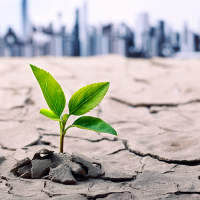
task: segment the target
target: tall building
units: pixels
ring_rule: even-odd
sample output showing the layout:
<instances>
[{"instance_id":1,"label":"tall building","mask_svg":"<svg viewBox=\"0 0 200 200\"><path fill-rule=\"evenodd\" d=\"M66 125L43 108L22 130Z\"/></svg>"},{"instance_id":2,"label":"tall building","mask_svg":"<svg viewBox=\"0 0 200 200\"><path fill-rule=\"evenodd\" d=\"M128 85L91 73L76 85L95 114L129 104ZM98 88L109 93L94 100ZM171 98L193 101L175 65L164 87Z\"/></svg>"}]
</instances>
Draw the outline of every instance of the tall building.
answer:
<instances>
[{"instance_id":1,"label":"tall building","mask_svg":"<svg viewBox=\"0 0 200 200\"><path fill-rule=\"evenodd\" d=\"M22 24L23 36L22 38L24 42L24 56L27 57L32 57L33 55L33 47L31 43L31 36L32 28L29 20L28 13L28 1L26 0L22 0Z\"/></svg>"},{"instance_id":2,"label":"tall building","mask_svg":"<svg viewBox=\"0 0 200 200\"><path fill-rule=\"evenodd\" d=\"M62 13L58 13L57 30L55 34L54 33L55 41L55 46L54 44L55 52L55 56L63 56L63 38L62 27L62 23L61 21L62 17Z\"/></svg>"},{"instance_id":3,"label":"tall building","mask_svg":"<svg viewBox=\"0 0 200 200\"><path fill-rule=\"evenodd\" d=\"M133 57L134 53L135 46L134 41L134 35L133 31L129 28L128 29L126 39L126 56L129 57Z\"/></svg>"},{"instance_id":4,"label":"tall building","mask_svg":"<svg viewBox=\"0 0 200 200\"><path fill-rule=\"evenodd\" d=\"M157 56L158 52L158 47L157 32L156 28L152 27L151 26L149 33L150 38L149 43L150 43L149 56L152 57Z\"/></svg>"},{"instance_id":5,"label":"tall building","mask_svg":"<svg viewBox=\"0 0 200 200\"><path fill-rule=\"evenodd\" d=\"M148 48L147 44L149 28L149 18L147 13L140 13L137 18L135 29L135 48L137 52L142 52L140 51L146 52Z\"/></svg>"},{"instance_id":6,"label":"tall building","mask_svg":"<svg viewBox=\"0 0 200 200\"><path fill-rule=\"evenodd\" d=\"M165 34L164 30L165 22L163 21L159 21L158 32L158 56L162 56L160 57L164 56L163 53L163 48L165 41Z\"/></svg>"},{"instance_id":7,"label":"tall building","mask_svg":"<svg viewBox=\"0 0 200 200\"><path fill-rule=\"evenodd\" d=\"M28 3L27 5L28 1L26 0L22 0L22 22L23 38L24 40L28 40L30 36L31 31L31 27L28 15Z\"/></svg>"},{"instance_id":8,"label":"tall building","mask_svg":"<svg viewBox=\"0 0 200 200\"><path fill-rule=\"evenodd\" d=\"M198 35L196 34L194 34L194 50L196 51L200 51L200 47L199 49L200 45L200 40Z\"/></svg>"},{"instance_id":9,"label":"tall building","mask_svg":"<svg viewBox=\"0 0 200 200\"><path fill-rule=\"evenodd\" d=\"M181 37L181 51L184 52L191 52L195 50L194 43L194 36L193 34L189 29L188 25L185 21L184 26L184 27Z\"/></svg>"},{"instance_id":10,"label":"tall building","mask_svg":"<svg viewBox=\"0 0 200 200\"><path fill-rule=\"evenodd\" d=\"M175 32L172 31L170 37L171 35L170 40L170 42L174 51L174 52L178 52L180 49L180 38L179 33Z\"/></svg>"},{"instance_id":11,"label":"tall building","mask_svg":"<svg viewBox=\"0 0 200 200\"><path fill-rule=\"evenodd\" d=\"M118 30L118 54L123 55L121 56L126 56L126 51L127 47L126 40L128 38L126 38L128 34L128 29L126 24L125 23L121 23Z\"/></svg>"},{"instance_id":12,"label":"tall building","mask_svg":"<svg viewBox=\"0 0 200 200\"><path fill-rule=\"evenodd\" d=\"M103 26L99 25L96 30L97 31L96 40L96 55L102 55L102 47L103 43L102 45L103 41L103 32L102 27Z\"/></svg>"},{"instance_id":13,"label":"tall building","mask_svg":"<svg viewBox=\"0 0 200 200\"><path fill-rule=\"evenodd\" d=\"M88 39L89 45L88 54L89 56L93 55L97 55L97 31L95 27L90 27L89 32L88 30L88 35L89 41Z\"/></svg>"},{"instance_id":14,"label":"tall building","mask_svg":"<svg viewBox=\"0 0 200 200\"><path fill-rule=\"evenodd\" d=\"M111 53L113 53L113 47L112 43L113 45L112 36L112 24L110 24L108 25L103 27L102 30L103 34L102 43L102 53L103 55Z\"/></svg>"},{"instance_id":15,"label":"tall building","mask_svg":"<svg viewBox=\"0 0 200 200\"><path fill-rule=\"evenodd\" d=\"M84 1L82 9L80 11L80 19L79 17L80 23L80 30L79 34L80 40L80 55L83 56L88 56L88 34L87 29L88 31L87 18L87 3L85 2Z\"/></svg>"},{"instance_id":16,"label":"tall building","mask_svg":"<svg viewBox=\"0 0 200 200\"><path fill-rule=\"evenodd\" d=\"M74 27L73 31L73 35L72 48L72 55L75 56L80 56L80 48L79 33L79 11L77 8L76 13L76 18Z\"/></svg>"}]
</instances>

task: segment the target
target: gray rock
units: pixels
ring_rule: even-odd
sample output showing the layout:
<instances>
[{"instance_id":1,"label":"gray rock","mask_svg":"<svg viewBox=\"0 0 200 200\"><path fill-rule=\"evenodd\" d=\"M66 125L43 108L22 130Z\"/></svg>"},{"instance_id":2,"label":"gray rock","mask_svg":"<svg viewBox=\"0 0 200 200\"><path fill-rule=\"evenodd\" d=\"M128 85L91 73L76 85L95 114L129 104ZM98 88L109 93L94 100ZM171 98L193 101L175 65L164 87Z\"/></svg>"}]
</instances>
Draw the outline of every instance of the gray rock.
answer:
<instances>
[{"instance_id":1,"label":"gray rock","mask_svg":"<svg viewBox=\"0 0 200 200\"><path fill-rule=\"evenodd\" d=\"M31 169L32 165L30 164L28 165L27 165L18 169L18 171L17 171L21 178L31 178Z\"/></svg>"},{"instance_id":2,"label":"gray rock","mask_svg":"<svg viewBox=\"0 0 200 200\"><path fill-rule=\"evenodd\" d=\"M93 178L94 178L104 175L105 172L103 171L97 167L93 166L92 163L88 162L89 161L84 160L84 155L83 158L81 156L83 155L74 153L72 155L72 161L76 162L80 164L81 164L82 167L87 170L87 176Z\"/></svg>"},{"instance_id":3,"label":"gray rock","mask_svg":"<svg viewBox=\"0 0 200 200\"><path fill-rule=\"evenodd\" d=\"M53 182L57 182L65 184L76 184L76 181L71 172L71 169L66 164L63 164L59 165L59 166L55 168L51 168L49 175L50 175L51 179Z\"/></svg>"},{"instance_id":4,"label":"gray rock","mask_svg":"<svg viewBox=\"0 0 200 200\"><path fill-rule=\"evenodd\" d=\"M21 175L25 173L26 172L31 172L31 169L32 165L30 164L19 168L17 172L18 172L19 175Z\"/></svg>"},{"instance_id":5,"label":"gray rock","mask_svg":"<svg viewBox=\"0 0 200 200\"><path fill-rule=\"evenodd\" d=\"M101 165L101 162L98 160L92 157L89 157L78 152L73 152L72 155L72 157L80 157L86 161L92 164L96 164Z\"/></svg>"},{"instance_id":6,"label":"gray rock","mask_svg":"<svg viewBox=\"0 0 200 200\"><path fill-rule=\"evenodd\" d=\"M31 178L31 173L30 172L26 172L21 175L20 174L20 178Z\"/></svg>"},{"instance_id":7,"label":"gray rock","mask_svg":"<svg viewBox=\"0 0 200 200\"><path fill-rule=\"evenodd\" d=\"M48 155L53 153L55 151L51 151L45 148L42 149L37 151L33 157L33 161L35 159L41 159L42 158L41 155L42 154Z\"/></svg>"},{"instance_id":8,"label":"gray rock","mask_svg":"<svg viewBox=\"0 0 200 200\"><path fill-rule=\"evenodd\" d=\"M84 176L86 176L86 173L84 169L78 164L74 162L73 162L70 160L71 156L69 154L65 153L53 153L47 156L47 158L51 160L51 168L55 168L62 164L67 164L70 168L73 173L76 174Z\"/></svg>"},{"instance_id":9,"label":"gray rock","mask_svg":"<svg viewBox=\"0 0 200 200\"><path fill-rule=\"evenodd\" d=\"M51 160L49 159L45 159L43 160L32 160L31 162L32 166L31 171L31 177L34 178L40 178L48 172L49 172L51 164Z\"/></svg>"},{"instance_id":10,"label":"gray rock","mask_svg":"<svg viewBox=\"0 0 200 200\"><path fill-rule=\"evenodd\" d=\"M81 165L74 162L72 162L72 161L68 159L66 163L70 168L73 173L79 175L86 176L86 173L85 170L80 166Z\"/></svg>"},{"instance_id":11,"label":"gray rock","mask_svg":"<svg viewBox=\"0 0 200 200\"><path fill-rule=\"evenodd\" d=\"M54 151L49 150L45 148L42 149L37 151L36 153L39 154L52 154Z\"/></svg>"},{"instance_id":12,"label":"gray rock","mask_svg":"<svg viewBox=\"0 0 200 200\"><path fill-rule=\"evenodd\" d=\"M45 158L52 160L51 161L51 168L55 168L59 166L59 165L67 162L71 156L69 154L59 153L53 153L49 155Z\"/></svg>"},{"instance_id":13,"label":"gray rock","mask_svg":"<svg viewBox=\"0 0 200 200\"><path fill-rule=\"evenodd\" d=\"M22 159L24 160L19 161L14 165L10 171L10 172L14 173L15 176L17 173L18 169L26 165L29 165L31 162L30 158L26 157L28 158Z\"/></svg>"}]
</instances>

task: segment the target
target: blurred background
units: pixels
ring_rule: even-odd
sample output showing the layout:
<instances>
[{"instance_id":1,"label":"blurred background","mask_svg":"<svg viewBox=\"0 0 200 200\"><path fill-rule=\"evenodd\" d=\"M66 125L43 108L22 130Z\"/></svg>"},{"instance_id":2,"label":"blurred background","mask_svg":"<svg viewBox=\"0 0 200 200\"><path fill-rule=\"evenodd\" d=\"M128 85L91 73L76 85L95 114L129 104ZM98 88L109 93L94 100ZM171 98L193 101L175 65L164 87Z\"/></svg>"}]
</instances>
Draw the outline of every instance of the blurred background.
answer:
<instances>
[{"instance_id":1,"label":"blurred background","mask_svg":"<svg viewBox=\"0 0 200 200\"><path fill-rule=\"evenodd\" d=\"M164 57L180 57L182 58L195 56L200 58L200 0L101 0L24 0L7 0L5 1L0 1L0 57L8 56L21 57L29 57L49 55L54 56L88 56L112 54L117 54L128 57L139 58L149 58L157 56Z\"/></svg>"}]
</instances>

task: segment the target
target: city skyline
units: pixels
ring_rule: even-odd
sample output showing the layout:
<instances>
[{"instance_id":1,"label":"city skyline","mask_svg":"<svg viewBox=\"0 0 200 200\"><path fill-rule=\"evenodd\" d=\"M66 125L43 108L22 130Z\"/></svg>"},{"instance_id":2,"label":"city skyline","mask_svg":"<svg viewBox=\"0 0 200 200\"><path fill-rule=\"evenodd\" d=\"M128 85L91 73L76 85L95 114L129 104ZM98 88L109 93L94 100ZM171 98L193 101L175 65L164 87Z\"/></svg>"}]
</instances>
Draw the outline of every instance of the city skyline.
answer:
<instances>
[{"instance_id":1,"label":"city skyline","mask_svg":"<svg viewBox=\"0 0 200 200\"><path fill-rule=\"evenodd\" d=\"M115 0L104 1L96 0L94 1L88 0L88 20L88 24L93 25L101 24L103 25L111 23L117 23L119 24L123 22L133 29L135 28L135 24L137 20L137 15L142 12L149 13L149 20L151 25L155 26L159 20L163 20L168 22L169 27L175 31L179 31L179 32L183 30L183 24L187 22L191 30L196 33L200 33L200 12L197 10L200 6L200 1L196 0L170 0L166 1L160 0L143 0L139 1L133 0L121 0L113 1ZM55 5L55 0L43 0L42 2L38 0L28 0L29 6L28 12L30 17L31 22L35 25L41 25L43 26L51 22L56 26L57 15L60 11L62 14L62 22L66 27L69 32L73 29L74 21L74 16L73 12L82 5L84 0L74 0L73 2L64 0L58 0ZM8 27L12 27L17 34L22 34L21 13L21 8L20 6L21 0L9 0L5 1L0 1L0 11L2 19L0 26L0 35L6 33ZM46 9L46 5L48 5L48 9Z\"/></svg>"},{"instance_id":2,"label":"city skyline","mask_svg":"<svg viewBox=\"0 0 200 200\"><path fill-rule=\"evenodd\" d=\"M73 26L72 30L67 29L67 26L62 23L63 22L62 18L63 16L62 12L57 13L57 22L56 26L53 22L48 23L43 26L39 24L34 24L31 19L29 11L30 5L29 6L30 0L21 0L21 15L22 33L19 34L10 26L5 34L0 36L0 56L11 56L28 57L49 55L56 56L83 56L83 57L96 55L117 54L128 57L139 58L149 58L157 56L164 57L174 56L178 52L186 53L189 52L196 52L200 51L200 34L192 31L186 21L183 25L183 30L179 32L175 31L166 20L159 20L155 26L151 25L150 16L148 13L142 13L138 14L136 19L135 28L133 28L126 23L115 24L115 23L91 25L88 21L88 15L89 11L87 2L83 0L81 5L73 12L74 15Z\"/></svg>"}]
</instances>

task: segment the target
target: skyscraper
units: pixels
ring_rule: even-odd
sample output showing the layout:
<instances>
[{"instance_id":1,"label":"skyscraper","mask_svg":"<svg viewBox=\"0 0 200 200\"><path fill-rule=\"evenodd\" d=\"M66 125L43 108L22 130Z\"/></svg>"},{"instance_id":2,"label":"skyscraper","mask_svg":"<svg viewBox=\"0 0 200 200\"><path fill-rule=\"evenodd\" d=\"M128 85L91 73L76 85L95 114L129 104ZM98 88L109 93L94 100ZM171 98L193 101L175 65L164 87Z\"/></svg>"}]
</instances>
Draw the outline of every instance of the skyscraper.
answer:
<instances>
[{"instance_id":1,"label":"skyscraper","mask_svg":"<svg viewBox=\"0 0 200 200\"><path fill-rule=\"evenodd\" d=\"M146 52L148 49L147 43L146 41L148 40L149 24L149 17L147 13L143 13L139 14L136 22L135 33L135 45L136 51L141 52L141 51Z\"/></svg>"},{"instance_id":2,"label":"skyscraper","mask_svg":"<svg viewBox=\"0 0 200 200\"><path fill-rule=\"evenodd\" d=\"M118 29L118 51L117 53L123 56L126 56L126 38L128 34L126 33L128 33L128 29L125 23L121 23Z\"/></svg>"},{"instance_id":3,"label":"skyscraper","mask_svg":"<svg viewBox=\"0 0 200 200\"><path fill-rule=\"evenodd\" d=\"M152 57L157 56L158 52L157 36L157 32L156 28L152 27L151 26L149 33L150 38L149 43L150 43L149 56Z\"/></svg>"},{"instance_id":4,"label":"skyscraper","mask_svg":"<svg viewBox=\"0 0 200 200\"><path fill-rule=\"evenodd\" d=\"M108 24L108 25L103 27L102 29L103 33L102 44L102 53L103 55L111 53L113 53L112 50L113 50L111 42L112 35L111 37L112 31L112 24Z\"/></svg>"},{"instance_id":5,"label":"skyscraper","mask_svg":"<svg viewBox=\"0 0 200 200\"><path fill-rule=\"evenodd\" d=\"M25 0L22 0L22 24L23 36L23 40L25 45L24 46L24 55L25 57L29 57L33 56L33 48L31 42L31 34L32 30L31 30L32 28L29 20L28 13L28 7L27 2L29 1Z\"/></svg>"},{"instance_id":6,"label":"skyscraper","mask_svg":"<svg viewBox=\"0 0 200 200\"><path fill-rule=\"evenodd\" d=\"M102 44L103 40L102 42L103 38L102 27L100 24L99 27L97 29L96 44L96 54L98 55L102 55Z\"/></svg>"},{"instance_id":7,"label":"skyscraper","mask_svg":"<svg viewBox=\"0 0 200 200\"><path fill-rule=\"evenodd\" d=\"M80 23L80 32L79 36L80 38L80 55L83 56L88 56L88 34L87 29L88 31L87 20L87 3L85 2L84 1L82 9L80 11L80 19L79 17Z\"/></svg>"},{"instance_id":8,"label":"skyscraper","mask_svg":"<svg viewBox=\"0 0 200 200\"><path fill-rule=\"evenodd\" d=\"M24 40L27 40L28 39L29 29L30 28L29 25L28 12L27 7L28 9L27 0L22 0L22 24L23 36Z\"/></svg>"},{"instance_id":9,"label":"skyscraper","mask_svg":"<svg viewBox=\"0 0 200 200\"><path fill-rule=\"evenodd\" d=\"M194 51L195 47L194 46L194 36L192 32L190 30L186 21L184 24L184 29L181 36L182 40L181 38L181 51L184 52L190 52Z\"/></svg>"},{"instance_id":10,"label":"skyscraper","mask_svg":"<svg viewBox=\"0 0 200 200\"><path fill-rule=\"evenodd\" d=\"M164 56L163 53L163 48L165 41L165 35L164 28L165 24L164 21L159 21L158 34L158 56L162 56L160 57Z\"/></svg>"},{"instance_id":11,"label":"skyscraper","mask_svg":"<svg viewBox=\"0 0 200 200\"><path fill-rule=\"evenodd\" d=\"M73 36L72 47L72 52L73 50L72 55L75 56L80 56L80 48L79 33L79 11L77 8L76 13L76 17L75 24L73 32Z\"/></svg>"}]
</instances>

